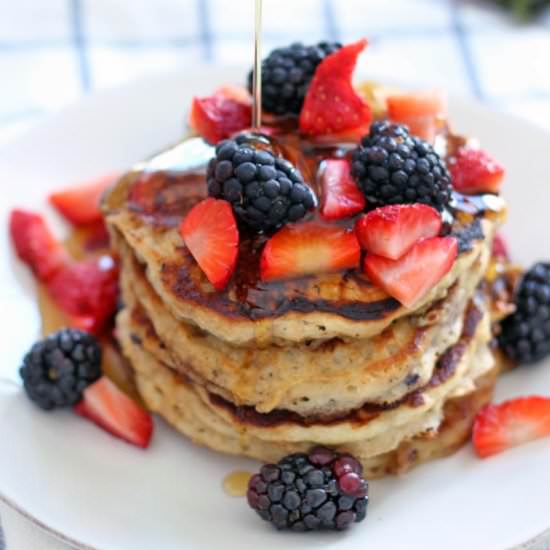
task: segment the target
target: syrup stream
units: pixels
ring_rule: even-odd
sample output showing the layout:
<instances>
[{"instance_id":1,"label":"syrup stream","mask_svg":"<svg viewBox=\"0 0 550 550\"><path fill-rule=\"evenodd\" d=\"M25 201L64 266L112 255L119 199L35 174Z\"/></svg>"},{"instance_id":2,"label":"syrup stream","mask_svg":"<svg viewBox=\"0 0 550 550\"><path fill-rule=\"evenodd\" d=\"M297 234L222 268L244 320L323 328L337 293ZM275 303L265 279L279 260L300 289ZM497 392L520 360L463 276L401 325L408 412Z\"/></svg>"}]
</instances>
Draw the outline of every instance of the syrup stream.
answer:
<instances>
[{"instance_id":1,"label":"syrup stream","mask_svg":"<svg viewBox=\"0 0 550 550\"><path fill-rule=\"evenodd\" d=\"M261 40L262 8L262 0L255 0L255 24L254 47L253 83L252 127L256 130L260 130L262 113L261 94L262 79L261 76Z\"/></svg>"}]
</instances>

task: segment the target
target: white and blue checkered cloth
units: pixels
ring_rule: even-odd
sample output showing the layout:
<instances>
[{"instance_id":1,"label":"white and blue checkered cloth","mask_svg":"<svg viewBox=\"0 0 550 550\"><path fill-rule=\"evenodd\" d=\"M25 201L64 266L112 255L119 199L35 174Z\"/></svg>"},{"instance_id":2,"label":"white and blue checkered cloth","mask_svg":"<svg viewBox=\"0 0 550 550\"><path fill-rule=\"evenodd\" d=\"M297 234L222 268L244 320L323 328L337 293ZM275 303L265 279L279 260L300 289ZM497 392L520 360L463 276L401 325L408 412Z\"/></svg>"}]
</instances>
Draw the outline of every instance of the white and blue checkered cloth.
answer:
<instances>
[{"instance_id":1,"label":"white and blue checkered cloth","mask_svg":"<svg viewBox=\"0 0 550 550\"><path fill-rule=\"evenodd\" d=\"M122 83L135 77L167 70L182 70L197 63L251 64L254 0L0 0L0 144L14 138L43 117L86 94ZM369 37L368 66L377 78L410 81L447 89L452 92L477 98L550 129L550 12L536 23L522 25L487 3L459 0L264 0L264 53L275 47L295 41L312 42L323 39L345 42L364 36ZM66 548L42 533L14 512L0 505L4 534L0 525L0 550L37 550ZM539 545L540 550L550 550L550 542Z\"/></svg>"}]
</instances>

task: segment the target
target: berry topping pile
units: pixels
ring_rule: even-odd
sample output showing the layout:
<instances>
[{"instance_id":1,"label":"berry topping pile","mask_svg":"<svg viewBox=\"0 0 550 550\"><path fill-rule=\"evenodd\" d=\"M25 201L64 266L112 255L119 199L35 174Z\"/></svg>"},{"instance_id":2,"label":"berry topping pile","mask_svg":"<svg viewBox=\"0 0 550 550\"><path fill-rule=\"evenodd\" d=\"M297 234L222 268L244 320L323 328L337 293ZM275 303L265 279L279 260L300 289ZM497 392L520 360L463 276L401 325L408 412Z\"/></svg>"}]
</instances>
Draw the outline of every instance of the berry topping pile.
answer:
<instances>
[{"instance_id":1,"label":"berry topping pile","mask_svg":"<svg viewBox=\"0 0 550 550\"><path fill-rule=\"evenodd\" d=\"M215 157L208 166L207 176L208 194L212 197L225 199L231 204L238 220L243 224L257 230L269 231L280 227L289 222L295 222L303 218L307 212L316 206L317 200L314 193L305 182L300 172L290 162L268 150L255 147L247 141L238 138L234 140L227 140L217 144Z\"/></svg>"},{"instance_id":2,"label":"berry topping pile","mask_svg":"<svg viewBox=\"0 0 550 550\"><path fill-rule=\"evenodd\" d=\"M35 344L23 359L23 365L20 370L25 389L30 399L42 408L46 410L73 405L79 401L85 388L100 377L101 349L97 341L91 334L75 329L64 329Z\"/></svg>"},{"instance_id":3,"label":"berry topping pile","mask_svg":"<svg viewBox=\"0 0 550 550\"><path fill-rule=\"evenodd\" d=\"M277 529L289 529L295 531L305 531L329 529L342 531L353 523L365 520L368 501L368 484L362 477L362 466L353 456L337 453L325 448L316 448L309 454L293 454L282 459L277 465L271 464L264 465L258 473L250 479L247 495L248 503L263 519L272 523Z\"/></svg>"},{"instance_id":4,"label":"berry topping pile","mask_svg":"<svg viewBox=\"0 0 550 550\"><path fill-rule=\"evenodd\" d=\"M440 211L447 207L451 198L451 178L444 162L429 144L421 139L410 135L407 127L390 123L386 121L380 121L372 124L369 134L363 138L360 146L354 150L352 160L352 175L363 192L370 207L384 206L390 204L417 203L428 204Z\"/></svg>"},{"instance_id":5,"label":"berry topping pile","mask_svg":"<svg viewBox=\"0 0 550 550\"><path fill-rule=\"evenodd\" d=\"M317 67L324 58L336 51L342 46L337 43L321 42L315 45L307 46L300 43L294 43L288 47L275 49L262 62L262 105L266 112L278 115L298 115L302 108L303 102L311 80ZM248 88L252 92L252 71L248 78Z\"/></svg>"},{"instance_id":6,"label":"berry topping pile","mask_svg":"<svg viewBox=\"0 0 550 550\"><path fill-rule=\"evenodd\" d=\"M502 349L513 359L520 363L530 363L538 361L550 355L550 263L538 263L525 274L518 289L515 300L516 312L504 320L501 325L502 330L499 339Z\"/></svg>"}]
</instances>

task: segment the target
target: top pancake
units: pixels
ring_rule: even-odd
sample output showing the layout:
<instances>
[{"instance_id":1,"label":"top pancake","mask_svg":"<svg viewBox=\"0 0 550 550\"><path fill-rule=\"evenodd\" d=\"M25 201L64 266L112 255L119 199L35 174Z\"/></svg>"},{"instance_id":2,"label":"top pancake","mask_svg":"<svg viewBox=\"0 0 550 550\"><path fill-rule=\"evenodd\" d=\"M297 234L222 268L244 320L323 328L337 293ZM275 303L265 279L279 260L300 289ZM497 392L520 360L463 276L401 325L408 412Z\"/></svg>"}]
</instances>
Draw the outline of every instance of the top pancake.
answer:
<instances>
[{"instance_id":1,"label":"top pancake","mask_svg":"<svg viewBox=\"0 0 550 550\"><path fill-rule=\"evenodd\" d=\"M116 246L128 245L145 268L147 279L174 317L196 325L218 338L235 345L258 346L304 342L311 340L335 338L366 338L380 333L396 319L421 311L434 301L443 298L459 276L474 264L486 239L491 239L495 229L505 218L504 200L492 195L468 199L456 196L458 210L451 230L459 239L461 252L452 269L427 296L411 309L405 307L375 286L358 270L324 274L267 283L261 282L258 276L259 257L265 237L241 238L239 260L235 273L226 289L220 293L212 287L184 244L177 227L189 209L206 195L204 168L214 151L199 138L188 138L178 145L142 164L122 178L104 200L103 209ZM318 160L304 157L292 159L301 169L307 181L315 181Z\"/></svg>"}]
</instances>

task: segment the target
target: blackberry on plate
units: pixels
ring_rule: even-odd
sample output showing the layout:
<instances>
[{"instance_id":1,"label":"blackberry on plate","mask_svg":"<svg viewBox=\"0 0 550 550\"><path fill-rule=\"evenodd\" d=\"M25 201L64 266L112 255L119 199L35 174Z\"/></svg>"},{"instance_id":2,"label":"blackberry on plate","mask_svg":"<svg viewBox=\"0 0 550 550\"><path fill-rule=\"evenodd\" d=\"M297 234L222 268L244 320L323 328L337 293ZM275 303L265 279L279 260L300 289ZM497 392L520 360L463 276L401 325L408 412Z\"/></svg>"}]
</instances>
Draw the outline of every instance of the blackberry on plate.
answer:
<instances>
[{"instance_id":1,"label":"blackberry on plate","mask_svg":"<svg viewBox=\"0 0 550 550\"><path fill-rule=\"evenodd\" d=\"M302 453L289 455L276 464L267 464L262 467L259 474L254 475L249 482L247 497L249 505L265 520L271 522L279 529L290 529L296 531L331 529L341 530L347 528L351 523L362 521L366 516L368 500L368 483L362 477L362 465L351 455L337 453L327 448L318 447L308 455Z\"/></svg>"},{"instance_id":2,"label":"blackberry on plate","mask_svg":"<svg viewBox=\"0 0 550 550\"><path fill-rule=\"evenodd\" d=\"M309 84L319 63L327 56L340 48L341 44L337 43L322 42L308 47L300 43L294 43L288 47L275 49L262 62L262 105L265 111L277 115L296 115L300 113ZM252 93L252 71L248 78L248 88Z\"/></svg>"},{"instance_id":3,"label":"blackberry on plate","mask_svg":"<svg viewBox=\"0 0 550 550\"><path fill-rule=\"evenodd\" d=\"M363 138L361 144L353 151L351 173L368 202L368 206L372 208L393 204L414 203L424 203L442 211L450 203L452 188L450 175L444 162L430 144L419 138L410 135L406 126L383 121L379 121L372 124L369 134Z\"/></svg>"},{"instance_id":4,"label":"blackberry on plate","mask_svg":"<svg viewBox=\"0 0 550 550\"><path fill-rule=\"evenodd\" d=\"M208 192L210 196L224 199L230 202L239 221L256 230L270 230L275 229L289 222L295 222L304 217L307 212L316 206L317 201L314 192L306 185L300 172L288 161L281 157L275 156L271 151L256 147L253 142L237 138L236 140L226 140L219 143L216 148L216 156L210 161L207 171Z\"/></svg>"},{"instance_id":5,"label":"blackberry on plate","mask_svg":"<svg viewBox=\"0 0 550 550\"><path fill-rule=\"evenodd\" d=\"M550 263L537 263L523 276L515 297L516 311L501 323L501 332L499 336L500 345L507 355L519 363L531 363L542 359L550 354Z\"/></svg>"},{"instance_id":6,"label":"blackberry on plate","mask_svg":"<svg viewBox=\"0 0 550 550\"><path fill-rule=\"evenodd\" d=\"M100 377L101 349L94 336L86 332L75 329L63 329L34 344L30 351L25 355L20 372L26 392L29 398L42 408L46 410L73 405L80 401L84 389Z\"/></svg>"}]
</instances>

